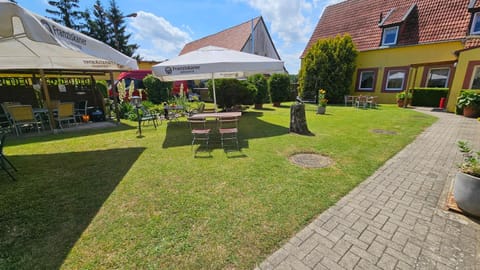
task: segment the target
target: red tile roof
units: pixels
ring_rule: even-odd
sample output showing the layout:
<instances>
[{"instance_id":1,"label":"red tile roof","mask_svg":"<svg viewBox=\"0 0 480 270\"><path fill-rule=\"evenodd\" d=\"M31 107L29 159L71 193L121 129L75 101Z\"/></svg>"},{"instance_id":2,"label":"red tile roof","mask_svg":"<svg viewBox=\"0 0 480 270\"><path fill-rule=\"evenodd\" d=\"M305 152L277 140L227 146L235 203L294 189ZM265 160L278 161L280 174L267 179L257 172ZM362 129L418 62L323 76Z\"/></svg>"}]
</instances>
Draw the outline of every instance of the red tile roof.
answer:
<instances>
[{"instance_id":1,"label":"red tile roof","mask_svg":"<svg viewBox=\"0 0 480 270\"><path fill-rule=\"evenodd\" d=\"M217 33L186 44L182 50L179 55L181 55L198 49L207 46L216 46L234 50L241 51L249 39L251 34L252 20L247 21L243 23L232 27ZM254 27L261 19L261 17L258 17L253 20Z\"/></svg>"},{"instance_id":2,"label":"red tile roof","mask_svg":"<svg viewBox=\"0 0 480 270\"><path fill-rule=\"evenodd\" d=\"M405 6L402 7L392 8L385 16L380 24L383 26L387 26L401 23L401 22L405 21L412 12L416 7L416 6L417 5L414 4Z\"/></svg>"},{"instance_id":3,"label":"red tile roof","mask_svg":"<svg viewBox=\"0 0 480 270\"><path fill-rule=\"evenodd\" d=\"M467 10L471 0L347 0L327 7L319 21L303 53L302 58L308 50L318 39L332 37L342 34L350 33L358 51L373 49L380 47L382 35L382 28L378 25L393 8L392 17L387 18L386 22L390 24L402 22L401 18L412 5L416 4L416 8L412 10L407 19L403 21L398 40L398 45L409 45L451 40L457 40L465 38L468 33L471 13ZM480 0L476 0L475 5L479 6Z\"/></svg>"}]
</instances>

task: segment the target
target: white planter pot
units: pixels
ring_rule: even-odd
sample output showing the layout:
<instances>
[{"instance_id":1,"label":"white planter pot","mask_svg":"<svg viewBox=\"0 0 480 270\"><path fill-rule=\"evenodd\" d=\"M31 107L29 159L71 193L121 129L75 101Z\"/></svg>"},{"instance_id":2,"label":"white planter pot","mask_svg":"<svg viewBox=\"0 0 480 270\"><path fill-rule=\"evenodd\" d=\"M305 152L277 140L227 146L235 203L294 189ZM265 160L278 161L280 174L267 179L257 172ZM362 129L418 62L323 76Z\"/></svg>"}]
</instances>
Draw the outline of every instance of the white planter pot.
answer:
<instances>
[{"instance_id":1,"label":"white planter pot","mask_svg":"<svg viewBox=\"0 0 480 270\"><path fill-rule=\"evenodd\" d=\"M458 172L455 179L454 188L454 197L458 207L467 213L475 216L480 217L480 178L473 176L460 172Z\"/></svg>"},{"instance_id":2,"label":"white planter pot","mask_svg":"<svg viewBox=\"0 0 480 270\"><path fill-rule=\"evenodd\" d=\"M317 109L317 114L325 114L326 110L326 107L322 106L318 106Z\"/></svg>"}]
</instances>

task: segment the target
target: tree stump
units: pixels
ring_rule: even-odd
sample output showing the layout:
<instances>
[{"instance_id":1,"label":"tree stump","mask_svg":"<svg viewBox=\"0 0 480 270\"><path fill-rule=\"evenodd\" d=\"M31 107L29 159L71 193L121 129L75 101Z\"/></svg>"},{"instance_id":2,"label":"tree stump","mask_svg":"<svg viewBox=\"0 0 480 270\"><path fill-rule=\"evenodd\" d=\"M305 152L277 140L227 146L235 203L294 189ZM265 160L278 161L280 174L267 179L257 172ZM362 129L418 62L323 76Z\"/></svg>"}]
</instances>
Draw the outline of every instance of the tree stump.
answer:
<instances>
[{"instance_id":1,"label":"tree stump","mask_svg":"<svg viewBox=\"0 0 480 270\"><path fill-rule=\"evenodd\" d=\"M308 129L306 119L305 109L305 105L304 104L300 104L296 103L298 104L293 104L290 108L290 132L292 132L303 135L312 135L312 134Z\"/></svg>"}]
</instances>

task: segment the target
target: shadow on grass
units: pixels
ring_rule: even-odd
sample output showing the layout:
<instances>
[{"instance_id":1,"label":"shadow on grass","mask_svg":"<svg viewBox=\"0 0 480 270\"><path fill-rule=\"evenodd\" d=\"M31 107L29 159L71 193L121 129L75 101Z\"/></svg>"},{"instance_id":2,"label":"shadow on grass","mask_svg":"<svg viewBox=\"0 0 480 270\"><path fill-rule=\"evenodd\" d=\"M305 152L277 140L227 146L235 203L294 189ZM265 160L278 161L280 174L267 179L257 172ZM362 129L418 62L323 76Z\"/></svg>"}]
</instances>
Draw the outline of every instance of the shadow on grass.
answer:
<instances>
[{"instance_id":1,"label":"shadow on grass","mask_svg":"<svg viewBox=\"0 0 480 270\"><path fill-rule=\"evenodd\" d=\"M264 114L260 111L250 111L242 114L239 123L239 132L238 136L240 149L249 147L248 141L249 139L270 137L284 135L289 133L289 129L285 127L269 123L261 120L260 117ZM165 139L163 143L163 148L185 146L191 144L192 140L189 124L184 121L182 122L170 122L167 127ZM217 148L221 148L220 139L219 135L213 132L210 139L210 145L213 149ZM209 120L207 125L214 131L217 129L216 122Z\"/></svg>"},{"instance_id":2,"label":"shadow on grass","mask_svg":"<svg viewBox=\"0 0 480 270\"><path fill-rule=\"evenodd\" d=\"M9 156L9 159L18 167L17 181L9 181L0 175L0 269L59 269L70 251L83 232L89 225L99 210L145 149L141 148L130 148L99 151L42 155Z\"/></svg>"},{"instance_id":3,"label":"shadow on grass","mask_svg":"<svg viewBox=\"0 0 480 270\"><path fill-rule=\"evenodd\" d=\"M117 132L136 129L138 127L132 127L132 126L120 123L121 124L105 127L93 128L91 129L75 130L75 128L68 129L64 132L54 134L50 131L41 133L39 135L35 134L29 134L25 136L16 137L15 135L10 135L8 138L8 146L23 145L29 143L46 142L66 139L79 137L83 137L92 135L96 135L108 133Z\"/></svg>"}]
</instances>

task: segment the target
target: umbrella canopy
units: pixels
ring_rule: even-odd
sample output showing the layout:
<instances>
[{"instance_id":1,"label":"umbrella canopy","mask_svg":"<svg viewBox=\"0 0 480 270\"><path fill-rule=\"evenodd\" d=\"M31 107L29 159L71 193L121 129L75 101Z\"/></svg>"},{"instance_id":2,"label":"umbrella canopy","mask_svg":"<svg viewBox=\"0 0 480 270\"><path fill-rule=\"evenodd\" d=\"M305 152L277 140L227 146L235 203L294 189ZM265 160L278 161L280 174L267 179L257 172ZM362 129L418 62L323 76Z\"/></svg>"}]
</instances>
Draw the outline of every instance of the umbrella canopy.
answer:
<instances>
[{"instance_id":1,"label":"umbrella canopy","mask_svg":"<svg viewBox=\"0 0 480 270\"><path fill-rule=\"evenodd\" d=\"M275 59L213 46L207 46L174 58L156 65L152 67L153 75L164 81L190 80L205 79L213 79L213 85L214 102L216 108L216 100L214 79L221 78L245 78L251 75L259 73L265 74L280 73L284 73L284 65L283 61Z\"/></svg>"},{"instance_id":2,"label":"umbrella canopy","mask_svg":"<svg viewBox=\"0 0 480 270\"><path fill-rule=\"evenodd\" d=\"M60 69L83 70L101 70L105 71L139 69L136 60L129 57L101 42L83 34L54 22L44 17L35 14L13 3L7 2L0 2L0 70L31 69Z\"/></svg>"}]
</instances>

